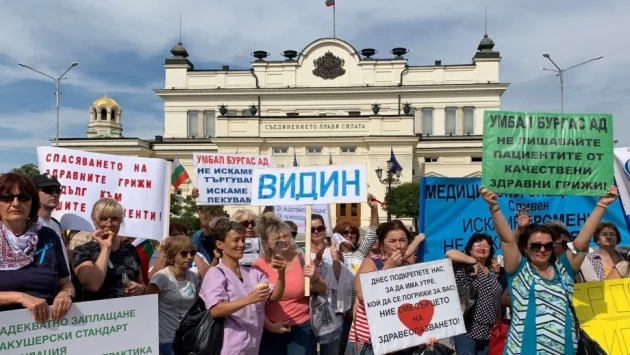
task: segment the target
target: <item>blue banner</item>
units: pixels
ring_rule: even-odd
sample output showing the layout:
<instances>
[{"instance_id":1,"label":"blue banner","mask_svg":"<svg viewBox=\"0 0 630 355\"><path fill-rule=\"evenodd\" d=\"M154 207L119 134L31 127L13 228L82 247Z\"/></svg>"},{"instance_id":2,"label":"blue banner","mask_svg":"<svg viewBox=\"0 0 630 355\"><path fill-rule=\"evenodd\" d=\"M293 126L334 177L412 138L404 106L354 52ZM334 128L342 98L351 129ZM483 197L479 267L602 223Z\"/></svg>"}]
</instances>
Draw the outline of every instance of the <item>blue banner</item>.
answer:
<instances>
[{"instance_id":1,"label":"blue banner","mask_svg":"<svg viewBox=\"0 0 630 355\"><path fill-rule=\"evenodd\" d=\"M496 254L500 254L500 241L495 232L488 206L478 193L478 189L481 184L481 178L436 178L430 177L421 179L420 197L419 230L427 235L419 258L424 262L443 259L446 251L452 249L463 250L471 235L478 232L488 234L493 238ZM558 220L566 224L569 232L575 237L598 201L598 197L576 196L511 195L509 195L499 195L499 204L512 229L516 229L516 214L520 206L529 207L533 223L544 223L551 220ZM619 200L609 207L602 221L614 223L620 231L622 241L620 245L630 245L630 237L621 204Z\"/></svg>"}]
</instances>

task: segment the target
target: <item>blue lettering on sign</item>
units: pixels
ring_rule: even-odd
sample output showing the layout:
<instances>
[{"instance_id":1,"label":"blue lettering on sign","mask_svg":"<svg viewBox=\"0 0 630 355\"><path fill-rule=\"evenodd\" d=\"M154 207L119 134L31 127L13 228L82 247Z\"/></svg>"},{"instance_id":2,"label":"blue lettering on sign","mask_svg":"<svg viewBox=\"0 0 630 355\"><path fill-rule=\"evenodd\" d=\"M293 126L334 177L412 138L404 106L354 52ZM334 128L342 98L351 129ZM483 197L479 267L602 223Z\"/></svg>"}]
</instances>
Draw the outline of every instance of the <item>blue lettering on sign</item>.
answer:
<instances>
[{"instance_id":1,"label":"blue lettering on sign","mask_svg":"<svg viewBox=\"0 0 630 355\"><path fill-rule=\"evenodd\" d=\"M337 170L331 173L329 178L327 180L323 170L320 174L320 179L321 183L320 188L320 195L325 197L332 184L333 188L333 192L334 196L337 196L337 192L339 188L339 175Z\"/></svg>"},{"instance_id":2,"label":"blue lettering on sign","mask_svg":"<svg viewBox=\"0 0 630 355\"><path fill-rule=\"evenodd\" d=\"M269 199L273 198L276 194L276 186L277 179L275 175L269 174L264 174L260 176L259 180L258 199ZM268 190L268 193L264 193L262 192Z\"/></svg>"},{"instance_id":3,"label":"blue lettering on sign","mask_svg":"<svg viewBox=\"0 0 630 355\"><path fill-rule=\"evenodd\" d=\"M361 169L350 169L352 170L330 171L314 171L282 172L274 174L261 174L258 178L258 185L257 198L261 200L278 198L295 200L306 199L316 201L325 198L350 197L360 196L362 191L361 180Z\"/></svg>"},{"instance_id":4,"label":"blue lettering on sign","mask_svg":"<svg viewBox=\"0 0 630 355\"><path fill-rule=\"evenodd\" d=\"M481 184L481 178L436 178L430 177L421 179L419 218L419 230L427 235L423 247L423 251L417 260L425 262L443 259L445 252L451 249L463 250L470 237L474 233L490 234L494 242L495 254L501 255L500 241L496 233L488 207L478 193L478 189ZM599 197L587 196L555 196L504 194L499 197L499 205L513 230L517 225L516 213L521 206L529 208L533 223L544 223L554 219L565 223L569 232L575 237L589 216ZM621 232L621 245L630 245L630 237L620 201L617 201L607 209L602 221L613 222Z\"/></svg>"},{"instance_id":5,"label":"blue lettering on sign","mask_svg":"<svg viewBox=\"0 0 630 355\"><path fill-rule=\"evenodd\" d=\"M342 171L342 196L348 196L347 192L347 188L350 186L354 186L355 188L354 196L359 195L360 188L359 181L359 177L360 173L359 170L354 170L354 180L349 180L346 171Z\"/></svg>"},{"instance_id":6,"label":"blue lettering on sign","mask_svg":"<svg viewBox=\"0 0 630 355\"><path fill-rule=\"evenodd\" d=\"M286 196L287 190L291 189L290 190L290 198L294 198L296 193L295 188L295 175L293 174L292 173L288 179L286 179L285 174L281 174L280 177L280 190L279 194L280 198L284 198Z\"/></svg>"}]
</instances>

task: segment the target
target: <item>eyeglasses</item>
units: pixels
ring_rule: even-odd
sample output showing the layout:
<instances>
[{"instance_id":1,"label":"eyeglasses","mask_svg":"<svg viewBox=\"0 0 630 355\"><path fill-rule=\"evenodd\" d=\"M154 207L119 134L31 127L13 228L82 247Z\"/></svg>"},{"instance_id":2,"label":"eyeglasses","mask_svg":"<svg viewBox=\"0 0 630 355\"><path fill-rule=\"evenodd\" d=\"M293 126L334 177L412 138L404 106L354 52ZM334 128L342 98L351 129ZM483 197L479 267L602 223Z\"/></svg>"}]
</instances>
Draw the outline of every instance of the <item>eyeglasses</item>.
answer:
<instances>
[{"instance_id":1,"label":"eyeglasses","mask_svg":"<svg viewBox=\"0 0 630 355\"><path fill-rule=\"evenodd\" d=\"M541 250L544 246L545 251L551 251L554 246L554 243L552 242L544 243L534 242L531 243L528 243L528 248L534 252L537 252Z\"/></svg>"},{"instance_id":2,"label":"eyeglasses","mask_svg":"<svg viewBox=\"0 0 630 355\"><path fill-rule=\"evenodd\" d=\"M342 230L340 234L345 235L356 234L356 232L352 230L344 230L343 232Z\"/></svg>"},{"instance_id":3,"label":"eyeglasses","mask_svg":"<svg viewBox=\"0 0 630 355\"><path fill-rule=\"evenodd\" d=\"M317 227L311 227L311 233L316 233L314 232L321 233L322 233L326 231L326 227L324 226L321 226Z\"/></svg>"},{"instance_id":4,"label":"eyeglasses","mask_svg":"<svg viewBox=\"0 0 630 355\"><path fill-rule=\"evenodd\" d=\"M251 227L255 227L255 221L253 220L247 220L239 222L242 226L246 228L250 226L251 224Z\"/></svg>"},{"instance_id":5,"label":"eyeglasses","mask_svg":"<svg viewBox=\"0 0 630 355\"><path fill-rule=\"evenodd\" d=\"M483 249L481 250L489 249L490 247L490 246L486 244L474 243L472 246L477 249Z\"/></svg>"},{"instance_id":6,"label":"eyeglasses","mask_svg":"<svg viewBox=\"0 0 630 355\"><path fill-rule=\"evenodd\" d=\"M190 253L190 256L194 258L197 252L196 250L187 251L183 250L184 251L180 251L179 254L182 258L186 258Z\"/></svg>"},{"instance_id":7,"label":"eyeglasses","mask_svg":"<svg viewBox=\"0 0 630 355\"><path fill-rule=\"evenodd\" d=\"M19 202L27 202L32 200L32 196L26 193L14 194L4 193L6 194L0 194L0 202L9 203L13 202L15 198L17 198Z\"/></svg>"},{"instance_id":8,"label":"eyeglasses","mask_svg":"<svg viewBox=\"0 0 630 355\"><path fill-rule=\"evenodd\" d=\"M47 186L39 189L41 191L49 195L56 194L61 194L61 187L59 186Z\"/></svg>"}]
</instances>

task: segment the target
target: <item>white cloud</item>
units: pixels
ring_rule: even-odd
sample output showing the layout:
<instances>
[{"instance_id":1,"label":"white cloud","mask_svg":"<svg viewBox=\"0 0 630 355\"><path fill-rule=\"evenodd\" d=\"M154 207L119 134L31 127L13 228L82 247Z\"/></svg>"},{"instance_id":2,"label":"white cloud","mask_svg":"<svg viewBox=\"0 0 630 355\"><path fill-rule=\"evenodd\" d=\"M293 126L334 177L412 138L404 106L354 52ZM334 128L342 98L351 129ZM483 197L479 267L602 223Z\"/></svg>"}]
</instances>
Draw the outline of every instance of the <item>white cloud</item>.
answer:
<instances>
[{"instance_id":1,"label":"white cloud","mask_svg":"<svg viewBox=\"0 0 630 355\"><path fill-rule=\"evenodd\" d=\"M610 0L604 5L584 0L509 2L495 0L484 2L445 0L437 2L410 0L339 0L337 6L337 30L340 37L349 41L358 49L369 46L380 50L379 56L387 56L388 48L406 46L412 50L409 54L410 64L428 64L439 58L445 63L469 63L483 34L484 4L488 5L489 33L503 57L501 75L502 81L520 82L546 75L539 67L551 65L541 54L548 51L557 63L566 67L602 54L605 58L567 72L565 87L565 111L612 112L617 118L615 135L624 144L630 145L630 121L620 119L630 115L630 107L624 94L630 93L630 75L625 68L630 59L630 48L624 45L624 35L630 31L627 15L630 11L630 1ZM106 1L97 2L80 0L48 1L6 1L0 14L0 41L7 50L0 59L0 84L18 85L24 79L48 80L13 64L20 61L49 72L63 71L71 61L91 60L107 70L130 74L125 61L111 62L107 58L114 53L129 57L130 62L146 62L147 66L161 68L162 60L156 62L154 58L166 58L178 37L180 11L183 16L183 41L197 67L209 62L247 66L252 50L268 50L276 60L284 49L300 50L314 39L332 35L332 13L323 0L303 1L285 0L209 1L183 0L176 2L164 0ZM503 97L503 108L521 110L559 110L559 84L556 77L532 82L513 85ZM97 77L92 68L80 65L71 72L71 79L64 83L98 95L105 91L131 96L154 97L152 89L163 85L161 69L143 84L118 83L110 78ZM150 136L160 132L162 119L142 112L140 106L132 106L143 118L131 126L124 122L126 135ZM76 113L78 122L86 117L82 111ZM129 107L125 107L125 117L129 117Z\"/></svg>"}]
</instances>

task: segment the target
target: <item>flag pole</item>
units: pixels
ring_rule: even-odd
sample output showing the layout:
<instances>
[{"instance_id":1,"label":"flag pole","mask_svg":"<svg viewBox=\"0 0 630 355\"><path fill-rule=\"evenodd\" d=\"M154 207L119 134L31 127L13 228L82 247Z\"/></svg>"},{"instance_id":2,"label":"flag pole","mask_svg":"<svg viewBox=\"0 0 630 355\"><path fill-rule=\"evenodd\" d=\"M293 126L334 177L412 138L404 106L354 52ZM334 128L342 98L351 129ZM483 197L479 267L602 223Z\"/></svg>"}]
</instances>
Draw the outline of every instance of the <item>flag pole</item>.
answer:
<instances>
[{"instance_id":1,"label":"flag pole","mask_svg":"<svg viewBox=\"0 0 630 355\"><path fill-rule=\"evenodd\" d=\"M333 4L333 38L336 38L336 0L335 1Z\"/></svg>"}]
</instances>

